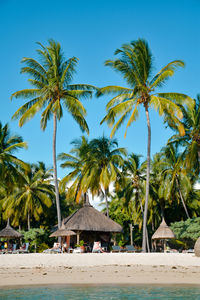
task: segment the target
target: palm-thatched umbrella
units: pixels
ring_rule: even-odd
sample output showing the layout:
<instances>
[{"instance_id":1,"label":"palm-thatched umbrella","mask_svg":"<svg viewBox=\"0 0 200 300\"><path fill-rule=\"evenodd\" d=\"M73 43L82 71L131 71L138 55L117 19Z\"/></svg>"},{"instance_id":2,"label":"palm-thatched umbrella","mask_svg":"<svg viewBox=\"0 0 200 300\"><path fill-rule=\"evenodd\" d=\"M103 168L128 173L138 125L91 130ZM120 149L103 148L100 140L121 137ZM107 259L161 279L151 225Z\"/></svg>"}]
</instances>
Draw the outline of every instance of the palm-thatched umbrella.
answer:
<instances>
[{"instance_id":1,"label":"palm-thatched umbrella","mask_svg":"<svg viewBox=\"0 0 200 300\"><path fill-rule=\"evenodd\" d=\"M4 229L3 228L0 232L0 237L4 237L9 239L10 238L21 238L23 235L18 232L11 227L9 223L9 219L8 218L7 225Z\"/></svg>"},{"instance_id":2,"label":"palm-thatched umbrella","mask_svg":"<svg viewBox=\"0 0 200 300\"><path fill-rule=\"evenodd\" d=\"M18 239L22 237L23 235L18 232L11 227L9 223L9 219L8 218L7 225L4 229L3 228L0 232L0 237L6 238L7 240L7 244L9 244L9 239Z\"/></svg>"},{"instance_id":3,"label":"palm-thatched umbrella","mask_svg":"<svg viewBox=\"0 0 200 300\"><path fill-rule=\"evenodd\" d=\"M160 225L153 235L152 238L152 240L164 240L164 251L166 247L166 240L170 239L174 239L175 238L175 234L173 232L166 223L164 219L164 217Z\"/></svg>"},{"instance_id":4,"label":"palm-thatched umbrella","mask_svg":"<svg viewBox=\"0 0 200 300\"><path fill-rule=\"evenodd\" d=\"M71 246L70 245L70 236L75 235L77 234L73 231L69 230L68 231L65 227L64 223L62 221L62 225L61 228L57 230L50 235L50 237L59 237L63 238L66 237L66 241L68 246L67 247ZM63 239L61 239L61 244L63 248Z\"/></svg>"},{"instance_id":5,"label":"palm-thatched umbrella","mask_svg":"<svg viewBox=\"0 0 200 300\"><path fill-rule=\"evenodd\" d=\"M57 230L50 235L50 237L63 237L75 235L77 234L73 231L69 230L66 229L64 224L62 224L61 228Z\"/></svg>"}]
</instances>

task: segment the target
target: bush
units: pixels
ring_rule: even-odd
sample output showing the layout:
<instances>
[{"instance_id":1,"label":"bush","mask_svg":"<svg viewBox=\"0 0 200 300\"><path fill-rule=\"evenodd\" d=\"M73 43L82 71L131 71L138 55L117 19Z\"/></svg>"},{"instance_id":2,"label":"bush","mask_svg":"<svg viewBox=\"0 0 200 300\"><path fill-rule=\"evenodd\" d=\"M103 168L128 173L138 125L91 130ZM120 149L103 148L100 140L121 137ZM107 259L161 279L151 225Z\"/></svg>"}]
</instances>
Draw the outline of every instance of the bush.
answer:
<instances>
[{"instance_id":1,"label":"bush","mask_svg":"<svg viewBox=\"0 0 200 300\"><path fill-rule=\"evenodd\" d=\"M47 248L42 249L44 250L48 248L49 248L48 242L51 241L49 238L50 233L41 228L33 228L28 231L20 231L24 236L23 238L25 242L29 242L30 243L29 250L31 252L36 252L41 248L40 245L43 244L43 245L45 244Z\"/></svg>"},{"instance_id":2,"label":"bush","mask_svg":"<svg viewBox=\"0 0 200 300\"><path fill-rule=\"evenodd\" d=\"M49 248L49 246L45 243L41 243L37 248L37 252L39 252L40 253Z\"/></svg>"},{"instance_id":3,"label":"bush","mask_svg":"<svg viewBox=\"0 0 200 300\"><path fill-rule=\"evenodd\" d=\"M197 218L189 219L188 219L185 221L183 221L172 223L170 227L176 236L177 239L183 242L184 242L186 248L193 248L196 241L200 235L200 217Z\"/></svg>"}]
</instances>

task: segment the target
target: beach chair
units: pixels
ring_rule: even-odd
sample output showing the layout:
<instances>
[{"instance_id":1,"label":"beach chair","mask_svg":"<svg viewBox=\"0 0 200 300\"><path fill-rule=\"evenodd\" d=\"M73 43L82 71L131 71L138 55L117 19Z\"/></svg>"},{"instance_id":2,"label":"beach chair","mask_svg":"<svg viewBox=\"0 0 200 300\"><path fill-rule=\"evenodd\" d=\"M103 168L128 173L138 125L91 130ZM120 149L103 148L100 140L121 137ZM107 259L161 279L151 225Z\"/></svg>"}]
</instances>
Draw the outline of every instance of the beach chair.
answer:
<instances>
[{"instance_id":1,"label":"beach chair","mask_svg":"<svg viewBox=\"0 0 200 300\"><path fill-rule=\"evenodd\" d=\"M13 250L13 254L16 253L14 254L18 253L16 254L25 253L29 253L28 247L29 249L29 243L27 242L28 243L24 243L21 248L14 251Z\"/></svg>"},{"instance_id":2,"label":"beach chair","mask_svg":"<svg viewBox=\"0 0 200 300\"><path fill-rule=\"evenodd\" d=\"M131 253L135 253L136 251L135 247L132 245L126 245L125 248L126 252Z\"/></svg>"},{"instance_id":3,"label":"beach chair","mask_svg":"<svg viewBox=\"0 0 200 300\"><path fill-rule=\"evenodd\" d=\"M13 244L12 247L12 249L9 249L7 253L10 254L14 254L16 250L17 244Z\"/></svg>"},{"instance_id":4,"label":"beach chair","mask_svg":"<svg viewBox=\"0 0 200 300\"><path fill-rule=\"evenodd\" d=\"M52 254L62 253L61 252L61 244L59 243L54 243L53 247L49 249L44 250L43 253Z\"/></svg>"},{"instance_id":5,"label":"beach chair","mask_svg":"<svg viewBox=\"0 0 200 300\"><path fill-rule=\"evenodd\" d=\"M103 253L104 252L102 248L101 247L101 242L99 241L95 242L94 241L93 250L92 248L92 253Z\"/></svg>"},{"instance_id":6,"label":"beach chair","mask_svg":"<svg viewBox=\"0 0 200 300\"><path fill-rule=\"evenodd\" d=\"M121 247L117 245L113 246L112 247L111 253L112 252L113 253L117 253L121 252Z\"/></svg>"}]
</instances>

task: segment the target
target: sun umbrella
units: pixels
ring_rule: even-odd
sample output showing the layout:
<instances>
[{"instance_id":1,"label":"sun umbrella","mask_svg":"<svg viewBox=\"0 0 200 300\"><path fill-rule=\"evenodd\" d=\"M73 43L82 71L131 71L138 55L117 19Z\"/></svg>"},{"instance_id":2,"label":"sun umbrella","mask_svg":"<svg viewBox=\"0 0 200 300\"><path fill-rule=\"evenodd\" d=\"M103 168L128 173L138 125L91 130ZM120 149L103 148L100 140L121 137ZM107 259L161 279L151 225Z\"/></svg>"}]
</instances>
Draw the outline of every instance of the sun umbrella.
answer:
<instances>
[{"instance_id":1,"label":"sun umbrella","mask_svg":"<svg viewBox=\"0 0 200 300\"><path fill-rule=\"evenodd\" d=\"M9 239L10 238L21 238L23 235L18 232L11 227L9 223L9 219L8 218L7 225L4 229L3 228L0 232L0 237L4 237Z\"/></svg>"},{"instance_id":2,"label":"sun umbrella","mask_svg":"<svg viewBox=\"0 0 200 300\"><path fill-rule=\"evenodd\" d=\"M69 230L66 229L64 224L62 224L61 228L51 234L50 237L63 237L75 235L77 234L73 231Z\"/></svg>"},{"instance_id":3,"label":"sun umbrella","mask_svg":"<svg viewBox=\"0 0 200 300\"><path fill-rule=\"evenodd\" d=\"M163 218L162 222L154 234L153 233L152 240L161 239L174 239L175 237L174 233L173 232L167 225L164 219Z\"/></svg>"}]
</instances>

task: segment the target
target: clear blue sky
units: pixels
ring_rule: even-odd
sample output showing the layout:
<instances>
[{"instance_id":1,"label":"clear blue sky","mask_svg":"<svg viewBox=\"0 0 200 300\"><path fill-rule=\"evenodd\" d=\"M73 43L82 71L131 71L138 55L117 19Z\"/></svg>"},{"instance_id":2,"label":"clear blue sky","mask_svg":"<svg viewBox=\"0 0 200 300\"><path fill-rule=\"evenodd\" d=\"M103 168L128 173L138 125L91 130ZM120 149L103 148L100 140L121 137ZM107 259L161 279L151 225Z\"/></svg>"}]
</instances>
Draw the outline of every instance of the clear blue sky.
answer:
<instances>
[{"instance_id":1,"label":"clear blue sky","mask_svg":"<svg viewBox=\"0 0 200 300\"><path fill-rule=\"evenodd\" d=\"M199 69L200 59L200 1L196 0L139 1L129 0L74 1L30 0L0 0L0 36L1 40L0 73L1 100L0 119L3 123L9 122L12 132L19 134L27 141L29 146L28 150L19 152L18 156L24 160L30 162L44 161L48 166L52 166L52 131L53 125L50 121L45 132L40 131L40 114L21 128L18 127L17 121L11 121L12 116L19 106L23 105L23 100L18 99L11 102L10 97L11 93L27 87L27 77L20 74L21 62L22 57L37 57L35 51L38 46L34 43L38 41L46 44L47 40L52 38L60 42L67 58L75 56L80 59L74 83L89 83L100 87L111 84L125 85L123 79L112 70L104 66L104 61L109 58L113 58L113 52L123 44L139 38L145 38L149 44L155 59L155 72L168 62L175 59L182 59L186 63L186 67L177 71L175 75L166 85L163 91L174 91L188 94L194 98L200 91L200 73ZM140 118L129 130L126 139L124 139L124 126L116 135L120 146L127 147L128 151L142 154L146 157L147 132L145 116L142 108ZM86 118L90 128L90 138L101 136L102 134L109 135L110 131L106 124L102 126L98 125L105 114L105 106L109 97L83 101L88 113ZM57 153L70 151L70 142L81 135L79 128L66 112L58 127ZM151 112L152 134L152 154L159 151L165 144L171 133L163 124L157 113ZM65 173L58 167L58 174L61 178Z\"/></svg>"}]
</instances>

